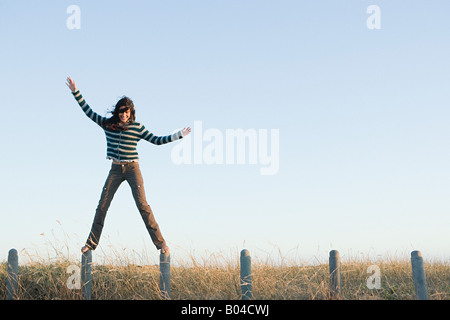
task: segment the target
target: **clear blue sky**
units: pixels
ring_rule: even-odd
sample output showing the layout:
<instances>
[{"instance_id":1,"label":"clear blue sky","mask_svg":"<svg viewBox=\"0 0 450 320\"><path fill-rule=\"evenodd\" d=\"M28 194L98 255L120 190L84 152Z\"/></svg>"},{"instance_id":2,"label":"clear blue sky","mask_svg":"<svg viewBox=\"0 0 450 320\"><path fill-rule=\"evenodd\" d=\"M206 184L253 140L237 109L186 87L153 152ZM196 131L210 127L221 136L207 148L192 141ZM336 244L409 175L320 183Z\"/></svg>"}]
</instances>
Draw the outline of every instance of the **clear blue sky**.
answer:
<instances>
[{"instance_id":1,"label":"clear blue sky","mask_svg":"<svg viewBox=\"0 0 450 320\"><path fill-rule=\"evenodd\" d=\"M449 259L450 191L449 111L450 85L450 3L446 1L374 1L176 0L168 1L1 1L0 6L0 85L4 135L2 157L0 252L6 259L9 248L32 251L49 247L49 242L62 249L67 245L75 256L87 237L110 163L107 159L104 132L83 114L64 83L67 76L71 76L92 108L103 116L123 94L134 99L138 120L156 135L166 135L200 120L204 130L253 129L279 129L279 169L276 175L260 176L258 164L228 165L174 165L170 155L177 142L159 147L142 141L137 145L147 198L175 258L185 254L248 249L258 257L282 254L308 261L326 259L329 250L336 249L345 254L397 255L420 249L425 258ZM156 261L157 256L125 181L117 192L107 216L99 250L144 250ZM381 29L367 29L368 5L380 6ZM79 5L81 29L67 29L68 6Z\"/></svg>"}]
</instances>

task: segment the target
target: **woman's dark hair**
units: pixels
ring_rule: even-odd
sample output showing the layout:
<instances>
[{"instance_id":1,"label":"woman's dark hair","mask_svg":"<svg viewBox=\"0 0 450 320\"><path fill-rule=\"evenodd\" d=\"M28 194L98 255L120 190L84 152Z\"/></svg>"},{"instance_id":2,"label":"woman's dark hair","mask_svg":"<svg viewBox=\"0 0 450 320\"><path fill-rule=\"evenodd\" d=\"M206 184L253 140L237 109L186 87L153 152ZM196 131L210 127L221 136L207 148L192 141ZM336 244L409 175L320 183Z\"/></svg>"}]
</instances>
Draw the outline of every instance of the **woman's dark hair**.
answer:
<instances>
[{"instance_id":1,"label":"woman's dark hair","mask_svg":"<svg viewBox=\"0 0 450 320\"><path fill-rule=\"evenodd\" d=\"M108 112L112 114L112 116L106 120L105 127L108 129L113 130L117 130L121 131L124 130L128 130L127 125L124 126L120 125L119 110L121 109L125 109L125 111L129 109L130 109L130 117L127 123L128 124L134 123L135 119L135 110L133 102L129 97L123 96L116 104L113 109L113 110Z\"/></svg>"}]
</instances>

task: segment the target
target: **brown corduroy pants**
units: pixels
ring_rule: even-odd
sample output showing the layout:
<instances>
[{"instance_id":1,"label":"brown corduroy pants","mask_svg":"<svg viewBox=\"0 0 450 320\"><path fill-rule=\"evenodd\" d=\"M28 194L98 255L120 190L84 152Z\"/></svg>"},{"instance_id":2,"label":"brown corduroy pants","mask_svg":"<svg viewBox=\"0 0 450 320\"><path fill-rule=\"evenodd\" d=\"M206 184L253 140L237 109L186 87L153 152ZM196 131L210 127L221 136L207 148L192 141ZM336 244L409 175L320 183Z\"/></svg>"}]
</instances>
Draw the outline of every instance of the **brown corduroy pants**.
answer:
<instances>
[{"instance_id":1,"label":"brown corduroy pants","mask_svg":"<svg viewBox=\"0 0 450 320\"><path fill-rule=\"evenodd\" d=\"M86 242L87 246L94 250L98 245L104 224L107 211L116 192L123 181L127 181L131 188L135 202L143 220L153 242L157 249L163 248L166 244L159 227L155 219L152 211L146 199L142 177L138 162L130 162L125 164L112 164L110 171L103 188L89 236Z\"/></svg>"}]
</instances>

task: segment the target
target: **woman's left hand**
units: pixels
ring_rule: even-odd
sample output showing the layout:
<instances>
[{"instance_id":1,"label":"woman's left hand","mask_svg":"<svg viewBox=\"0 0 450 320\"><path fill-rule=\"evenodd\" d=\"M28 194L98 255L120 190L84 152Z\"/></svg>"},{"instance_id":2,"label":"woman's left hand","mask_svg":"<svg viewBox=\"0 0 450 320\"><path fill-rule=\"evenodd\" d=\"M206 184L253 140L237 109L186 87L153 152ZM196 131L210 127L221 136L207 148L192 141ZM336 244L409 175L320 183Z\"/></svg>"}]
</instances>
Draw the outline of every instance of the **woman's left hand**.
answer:
<instances>
[{"instance_id":1,"label":"woman's left hand","mask_svg":"<svg viewBox=\"0 0 450 320\"><path fill-rule=\"evenodd\" d=\"M187 136L191 131L191 128L190 127L186 127L182 129L182 133L183 137Z\"/></svg>"}]
</instances>

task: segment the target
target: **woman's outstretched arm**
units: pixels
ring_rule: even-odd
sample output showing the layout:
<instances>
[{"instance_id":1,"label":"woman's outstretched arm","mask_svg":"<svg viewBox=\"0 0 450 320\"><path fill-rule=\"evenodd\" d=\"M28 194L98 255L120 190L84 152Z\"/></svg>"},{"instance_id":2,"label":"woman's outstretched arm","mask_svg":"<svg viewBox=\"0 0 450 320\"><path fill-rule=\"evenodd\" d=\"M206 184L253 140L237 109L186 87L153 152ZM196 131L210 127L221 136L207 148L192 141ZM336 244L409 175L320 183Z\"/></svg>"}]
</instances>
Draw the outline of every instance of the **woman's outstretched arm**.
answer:
<instances>
[{"instance_id":1,"label":"woman's outstretched arm","mask_svg":"<svg viewBox=\"0 0 450 320\"><path fill-rule=\"evenodd\" d=\"M77 88L75 82L69 77L68 76L66 85L68 86L77 101L81 108L89 118L102 127L107 119L106 118L101 116L94 112L86 102L80 92Z\"/></svg>"},{"instance_id":2,"label":"woman's outstretched arm","mask_svg":"<svg viewBox=\"0 0 450 320\"><path fill-rule=\"evenodd\" d=\"M181 139L185 136L189 134L191 132L191 128L190 127L186 127L176 132L171 135L165 136L157 136L150 132L144 127L142 132L141 134L141 138L150 142L156 145L160 145L175 141Z\"/></svg>"}]
</instances>

